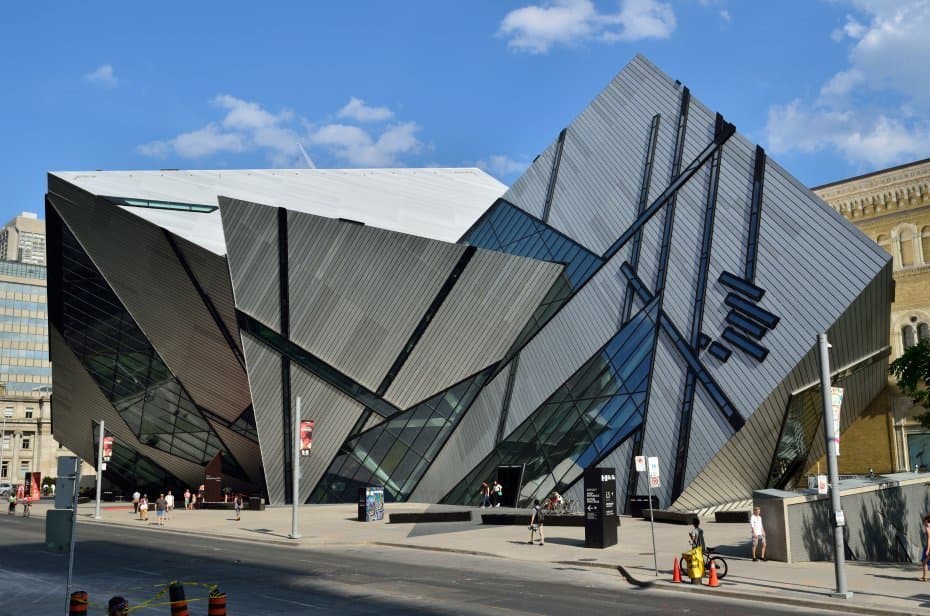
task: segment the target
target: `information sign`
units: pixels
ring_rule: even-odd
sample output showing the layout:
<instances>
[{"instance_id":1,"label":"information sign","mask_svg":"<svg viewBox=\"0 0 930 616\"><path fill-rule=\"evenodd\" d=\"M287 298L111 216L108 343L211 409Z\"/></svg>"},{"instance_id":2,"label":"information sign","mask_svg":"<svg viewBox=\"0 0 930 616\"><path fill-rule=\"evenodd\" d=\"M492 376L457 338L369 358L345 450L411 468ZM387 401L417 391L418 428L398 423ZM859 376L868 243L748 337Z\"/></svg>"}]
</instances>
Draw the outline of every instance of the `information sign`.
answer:
<instances>
[{"instance_id":1,"label":"information sign","mask_svg":"<svg viewBox=\"0 0 930 616\"><path fill-rule=\"evenodd\" d=\"M657 488L661 487L660 477L658 476L652 476L654 477L649 477L650 487L654 489Z\"/></svg>"},{"instance_id":2,"label":"information sign","mask_svg":"<svg viewBox=\"0 0 930 616\"><path fill-rule=\"evenodd\" d=\"M658 457L648 457L648 469L649 477L660 477L659 465L659 461Z\"/></svg>"},{"instance_id":3,"label":"information sign","mask_svg":"<svg viewBox=\"0 0 930 616\"><path fill-rule=\"evenodd\" d=\"M635 456L635 467L637 472L642 472L646 470L646 460L645 456Z\"/></svg>"},{"instance_id":4,"label":"information sign","mask_svg":"<svg viewBox=\"0 0 930 616\"><path fill-rule=\"evenodd\" d=\"M826 475L817 475L817 488L818 494L824 495L828 493L828 479Z\"/></svg>"}]
</instances>

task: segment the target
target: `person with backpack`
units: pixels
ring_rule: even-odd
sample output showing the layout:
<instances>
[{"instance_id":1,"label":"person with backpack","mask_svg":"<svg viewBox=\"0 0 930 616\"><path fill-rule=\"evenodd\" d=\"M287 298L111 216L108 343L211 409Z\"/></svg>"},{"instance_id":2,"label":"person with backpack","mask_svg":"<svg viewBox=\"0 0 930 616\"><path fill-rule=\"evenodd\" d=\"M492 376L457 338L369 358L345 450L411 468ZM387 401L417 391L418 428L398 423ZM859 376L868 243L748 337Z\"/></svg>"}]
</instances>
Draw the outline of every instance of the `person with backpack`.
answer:
<instances>
[{"instance_id":1,"label":"person with backpack","mask_svg":"<svg viewBox=\"0 0 930 616\"><path fill-rule=\"evenodd\" d=\"M534 535L538 530L539 536L539 545L544 546L544 536L543 529L545 514L538 499L534 499L534 501L529 528L530 532L530 537L529 544L534 544Z\"/></svg>"}]
</instances>

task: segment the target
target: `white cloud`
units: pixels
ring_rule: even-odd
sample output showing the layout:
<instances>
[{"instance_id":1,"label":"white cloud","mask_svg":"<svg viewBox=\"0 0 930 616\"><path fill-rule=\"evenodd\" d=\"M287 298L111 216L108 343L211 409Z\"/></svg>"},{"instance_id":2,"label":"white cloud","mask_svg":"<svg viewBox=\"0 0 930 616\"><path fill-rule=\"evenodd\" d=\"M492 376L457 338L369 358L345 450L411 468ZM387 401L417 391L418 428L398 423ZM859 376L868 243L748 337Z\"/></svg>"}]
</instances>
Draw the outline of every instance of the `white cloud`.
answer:
<instances>
[{"instance_id":1,"label":"white cloud","mask_svg":"<svg viewBox=\"0 0 930 616\"><path fill-rule=\"evenodd\" d=\"M86 82L109 87L115 87L118 83L118 79L111 64L103 64L92 72L84 75L83 78Z\"/></svg>"},{"instance_id":2,"label":"white cloud","mask_svg":"<svg viewBox=\"0 0 930 616\"><path fill-rule=\"evenodd\" d=\"M730 23L732 19L730 14L728 10L726 9L722 9L719 13L720 16L722 20L726 23Z\"/></svg>"},{"instance_id":3,"label":"white cloud","mask_svg":"<svg viewBox=\"0 0 930 616\"><path fill-rule=\"evenodd\" d=\"M158 140L136 146L141 155L159 158L174 156L186 159L203 159L222 153L264 152L274 166L281 167L306 164L299 145L327 153L343 165L371 167L402 166L404 157L424 151L425 145L416 137L421 127L414 122L393 123L374 133L350 123L332 123L318 126L287 109L274 113L256 102L244 100L228 94L221 94L210 102L224 112L223 116L194 131L183 133L169 139ZM353 97L338 115L350 115L358 121L390 118L393 114L385 108L368 107L362 100Z\"/></svg>"},{"instance_id":4,"label":"white cloud","mask_svg":"<svg viewBox=\"0 0 930 616\"><path fill-rule=\"evenodd\" d=\"M499 178L515 175L524 171L531 164L527 161L521 161L515 160L505 155L492 155L485 159L477 161L475 165L486 172Z\"/></svg>"},{"instance_id":5,"label":"white cloud","mask_svg":"<svg viewBox=\"0 0 930 616\"><path fill-rule=\"evenodd\" d=\"M337 114L338 117L352 119L361 122L374 122L387 120L393 117L393 113L388 107L373 107L366 105L364 101L353 96L349 101Z\"/></svg>"},{"instance_id":6,"label":"white cloud","mask_svg":"<svg viewBox=\"0 0 930 616\"><path fill-rule=\"evenodd\" d=\"M308 142L325 148L336 158L353 166L375 167L398 166L400 155L417 153L423 150L424 145L415 135L421 129L415 122L408 122L389 126L375 139L366 131L360 127L341 124L332 124L321 126L310 134Z\"/></svg>"},{"instance_id":7,"label":"white cloud","mask_svg":"<svg viewBox=\"0 0 930 616\"><path fill-rule=\"evenodd\" d=\"M527 6L510 11L502 20L497 35L508 39L509 48L530 53L546 53L552 46L559 45L571 46L587 40L592 40L610 43L617 41L632 41L650 38L668 38L676 26L675 14L670 5L659 0L621 0L619 13L600 13L590 0L552 0L543 4Z\"/></svg>"},{"instance_id":8,"label":"white cloud","mask_svg":"<svg viewBox=\"0 0 930 616\"><path fill-rule=\"evenodd\" d=\"M767 141L772 152L834 150L854 165L874 167L892 165L927 156L930 128L930 64L924 60L930 56L930 38L924 34L930 29L930 3L926 0L846 0L856 15L847 15L844 24L830 35L835 41L849 45L848 65L830 77L821 87L818 96L810 101L797 100L770 108L766 127Z\"/></svg>"}]
</instances>

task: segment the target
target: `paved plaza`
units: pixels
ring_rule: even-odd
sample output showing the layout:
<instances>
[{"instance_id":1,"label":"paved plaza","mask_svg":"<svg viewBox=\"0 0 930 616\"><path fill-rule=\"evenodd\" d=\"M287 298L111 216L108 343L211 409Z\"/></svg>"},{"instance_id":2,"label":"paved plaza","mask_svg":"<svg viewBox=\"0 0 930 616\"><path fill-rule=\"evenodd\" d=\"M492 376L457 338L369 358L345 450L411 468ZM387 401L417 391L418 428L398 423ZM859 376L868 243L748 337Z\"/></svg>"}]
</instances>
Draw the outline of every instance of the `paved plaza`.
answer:
<instances>
[{"instance_id":1,"label":"paved plaza","mask_svg":"<svg viewBox=\"0 0 930 616\"><path fill-rule=\"evenodd\" d=\"M687 547L687 526L656 523L655 534L659 574L655 575L649 522L623 516L618 545L603 550L584 548L584 528L547 526L545 546L527 545L528 531L523 526L496 526L479 524L481 509L473 509L473 522L402 524L386 523L390 513L453 510L464 508L434 505L388 504L385 521L366 523L356 521L356 505L308 505L300 508L300 540L288 539L291 526L291 507L274 507L261 512L243 511L241 522L236 522L230 510L177 511L165 528L155 527L153 515L147 523L136 520L127 504L104 504L100 521L93 521L94 505L86 504L79 507L78 550L82 528L99 524L135 528L141 533L178 532L205 537L220 537L240 541L282 544L309 551L351 546L393 547L462 554L589 569L617 579L617 585L626 585L614 569L621 564L638 580L657 581L657 588L773 602L811 608L828 608L857 613L924 613L930 606L930 587L918 581L918 564L847 563L848 586L856 595L850 600L833 600L828 595L834 587L833 563L808 563L752 562L749 555L748 525L703 521L707 543L725 557L729 564L729 574L718 589L670 584L673 560ZM42 516L47 505L35 506L35 515ZM515 510L495 509L495 513Z\"/></svg>"}]
</instances>

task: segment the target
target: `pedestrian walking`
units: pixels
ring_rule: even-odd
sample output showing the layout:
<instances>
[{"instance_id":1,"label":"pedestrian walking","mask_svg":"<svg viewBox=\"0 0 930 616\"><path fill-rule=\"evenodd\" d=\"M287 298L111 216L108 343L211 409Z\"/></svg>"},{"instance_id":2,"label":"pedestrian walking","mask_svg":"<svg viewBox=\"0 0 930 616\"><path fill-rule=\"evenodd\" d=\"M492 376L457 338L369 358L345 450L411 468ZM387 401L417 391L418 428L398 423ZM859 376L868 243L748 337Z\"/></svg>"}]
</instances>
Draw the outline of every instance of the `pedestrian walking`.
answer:
<instances>
[{"instance_id":1,"label":"pedestrian walking","mask_svg":"<svg viewBox=\"0 0 930 616\"><path fill-rule=\"evenodd\" d=\"M492 502L494 507L500 507L503 495L503 488L501 484L496 480L494 480L492 488Z\"/></svg>"},{"instance_id":2,"label":"pedestrian walking","mask_svg":"<svg viewBox=\"0 0 930 616\"><path fill-rule=\"evenodd\" d=\"M139 504L141 496L140 492L137 489L132 496L133 514L137 516L139 515Z\"/></svg>"},{"instance_id":3,"label":"pedestrian walking","mask_svg":"<svg viewBox=\"0 0 930 616\"><path fill-rule=\"evenodd\" d=\"M205 502L205 485L202 483L198 489L197 497L197 501L199 504L199 509L203 509Z\"/></svg>"},{"instance_id":4,"label":"pedestrian walking","mask_svg":"<svg viewBox=\"0 0 930 616\"><path fill-rule=\"evenodd\" d=\"M191 492L187 488L183 494L184 504L184 510L190 510L191 500Z\"/></svg>"},{"instance_id":5,"label":"pedestrian walking","mask_svg":"<svg viewBox=\"0 0 930 616\"><path fill-rule=\"evenodd\" d=\"M753 514L750 518L750 522L752 535L752 559L754 563L758 560L756 555L757 545L761 543L761 548L760 555L762 562L766 561L766 537L762 519L760 507L754 507Z\"/></svg>"},{"instance_id":6,"label":"pedestrian walking","mask_svg":"<svg viewBox=\"0 0 930 616\"><path fill-rule=\"evenodd\" d=\"M930 515L928 515L923 518L922 534L923 551L921 560L922 564L922 574L921 581L926 582L928 579L928 566L930 566Z\"/></svg>"},{"instance_id":7,"label":"pedestrian walking","mask_svg":"<svg viewBox=\"0 0 930 616\"><path fill-rule=\"evenodd\" d=\"M156 517L157 525L164 526L166 513L166 500L164 494L160 494L155 503Z\"/></svg>"},{"instance_id":8,"label":"pedestrian walking","mask_svg":"<svg viewBox=\"0 0 930 616\"><path fill-rule=\"evenodd\" d=\"M170 489L165 497L166 505L166 512L165 514L166 520L170 520L175 507L175 497Z\"/></svg>"},{"instance_id":9,"label":"pedestrian walking","mask_svg":"<svg viewBox=\"0 0 930 616\"><path fill-rule=\"evenodd\" d=\"M243 504L243 500L241 494L237 493L234 499L234 508L236 517L235 520L240 522L241 516L241 511Z\"/></svg>"},{"instance_id":10,"label":"pedestrian walking","mask_svg":"<svg viewBox=\"0 0 930 616\"><path fill-rule=\"evenodd\" d=\"M482 501L481 508L491 507L490 496L490 487L488 483L484 481L481 486L480 493L482 497Z\"/></svg>"},{"instance_id":11,"label":"pedestrian walking","mask_svg":"<svg viewBox=\"0 0 930 616\"><path fill-rule=\"evenodd\" d=\"M543 530L545 514L538 499L534 499L534 500L529 529L530 531L530 537L529 544L534 544L534 535L538 530L539 536L539 545L544 546L544 534Z\"/></svg>"},{"instance_id":12,"label":"pedestrian walking","mask_svg":"<svg viewBox=\"0 0 930 616\"><path fill-rule=\"evenodd\" d=\"M14 515L16 510L17 498L16 493L11 487L9 494L8 515Z\"/></svg>"},{"instance_id":13,"label":"pedestrian walking","mask_svg":"<svg viewBox=\"0 0 930 616\"><path fill-rule=\"evenodd\" d=\"M139 516L139 520L148 521L148 502L147 495L143 494L140 499L138 505Z\"/></svg>"},{"instance_id":14,"label":"pedestrian walking","mask_svg":"<svg viewBox=\"0 0 930 616\"><path fill-rule=\"evenodd\" d=\"M191 495L190 511L191 510L193 510L197 508L197 497L196 493L195 493Z\"/></svg>"}]
</instances>

